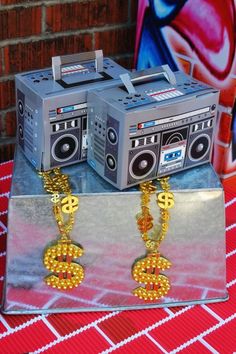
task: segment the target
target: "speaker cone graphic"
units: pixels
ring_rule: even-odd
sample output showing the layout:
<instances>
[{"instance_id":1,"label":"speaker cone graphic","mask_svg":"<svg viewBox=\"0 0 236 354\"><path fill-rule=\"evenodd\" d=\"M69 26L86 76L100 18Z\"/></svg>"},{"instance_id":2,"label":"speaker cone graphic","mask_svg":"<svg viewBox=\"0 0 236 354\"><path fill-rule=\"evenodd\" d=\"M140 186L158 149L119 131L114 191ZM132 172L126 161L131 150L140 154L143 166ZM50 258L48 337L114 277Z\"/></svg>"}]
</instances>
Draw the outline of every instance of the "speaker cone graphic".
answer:
<instances>
[{"instance_id":1,"label":"speaker cone graphic","mask_svg":"<svg viewBox=\"0 0 236 354\"><path fill-rule=\"evenodd\" d=\"M21 116L25 115L24 114L24 105L21 99L19 99L18 102L18 110Z\"/></svg>"},{"instance_id":2,"label":"speaker cone graphic","mask_svg":"<svg viewBox=\"0 0 236 354\"><path fill-rule=\"evenodd\" d=\"M142 179L149 175L153 170L156 164L156 156L154 152L149 150L145 150L147 151L142 151L135 155L131 161L129 168L129 172L132 177L136 179Z\"/></svg>"},{"instance_id":3,"label":"speaker cone graphic","mask_svg":"<svg viewBox=\"0 0 236 354\"><path fill-rule=\"evenodd\" d=\"M73 135L69 134L67 134L58 138L54 143L52 147L52 155L55 160L60 161L64 161L68 160L74 156L78 148L78 142L77 138Z\"/></svg>"},{"instance_id":4,"label":"speaker cone graphic","mask_svg":"<svg viewBox=\"0 0 236 354\"><path fill-rule=\"evenodd\" d=\"M210 138L208 135L204 134L195 138L190 145L188 155L189 153L189 158L192 160L199 160L205 157L209 151L211 143Z\"/></svg>"},{"instance_id":5,"label":"speaker cone graphic","mask_svg":"<svg viewBox=\"0 0 236 354\"><path fill-rule=\"evenodd\" d=\"M118 137L116 131L112 128L110 127L107 132L107 137L109 141L112 145L115 145L117 143L118 139Z\"/></svg>"},{"instance_id":6,"label":"speaker cone graphic","mask_svg":"<svg viewBox=\"0 0 236 354\"><path fill-rule=\"evenodd\" d=\"M112 154L107 154L106 159L106 163L109 169L113 171L116 169L116 161L114 157L115 156L110 155Z\"/></svg>"}]
</instances>

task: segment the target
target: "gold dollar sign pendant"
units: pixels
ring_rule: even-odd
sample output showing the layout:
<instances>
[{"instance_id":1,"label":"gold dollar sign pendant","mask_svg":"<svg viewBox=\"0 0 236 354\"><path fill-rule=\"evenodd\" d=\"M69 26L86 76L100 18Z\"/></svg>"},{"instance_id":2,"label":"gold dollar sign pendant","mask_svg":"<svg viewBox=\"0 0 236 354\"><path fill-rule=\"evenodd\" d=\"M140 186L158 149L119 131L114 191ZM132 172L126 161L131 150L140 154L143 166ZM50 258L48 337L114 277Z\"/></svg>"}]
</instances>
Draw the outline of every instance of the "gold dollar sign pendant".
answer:
<instances>
[{"instance_id":1,"label":"gold dollar sign pendant","mask_svg":"<svg viewBox=\"0 0 236 354\"><path fill-rule=\"evenodd\" d=\"M45 279L46 284L54 288L62 289L64 290L71 289L78 286L82 282L84 278L84 270L82 266L73 261L77 258L82 256L84 252L82 247L74 242L70 241L65 242L59 240L59 241L46 248L43 259L44 266L51 272Z\"/></svg>"},{"instance_id":2,"label":"gold dollar sign pendant","mask_svg":"<svg viewBox=\"0 0 236 354\"><path fill-rule=\"evenodd\" d=\"M159 193L157 198L158 204L161 209L165 209L165 210L170 208L174 206L174 198L173 193L167 192L161 192L163 193Z\"/></svg>"},{"instance_id":3,"label":"gold dollar sign pendant","mask_svg":"<svg viewBox=\"0 0 236 354\"><path fill-rule=\"evenodd\" d=\"M167 295L170 289L170 282L167 276L159 272L169 269L171 266L171 262L165 258L161 256L158 250L160 244L166 236L168 230L169 212L168 210L174 206L174 197L173 193L169 192L170 186L168 182L169 178L167 177L158 180L163 191L158 194L156 202L160 209L160 224L154 225L153 218L150 212L150 206L149 208L151 194L156 193L156 187L150 182L145 182L140 185L140 189L142 193L141 198L141 213L138 213L136 217L137 221L137 225L147 250L147 255L135 262L132 268L132 276L135 281L145 285L136 288L131 292L140 299L147 301L147 300L151 301L156 300Z\"/></svg>"},{"instance_id":4,"label":"gold dollar sign pendant","mask_svg":"<svg viewBox=\"0 0 236 354\"><path fill-rule=\"evenodd\" d=\"M62 199L61 203L62 205L62 212L68 214L75 212L78 208L78 198L74 196L70 195Z\"/></svg>"},{"instance_id":5,"label":"gold dollar sign pendant","mask_svg":"<svg viewBox=\"0 0 236 354\"><path fill-rule=\"evenodd\" d=\"M79 206L79 202L78 198L72 195L68 176L61 173L60 169L58 168L49 171L40 173L44 181L44 189L52 194L51 201L53 204L53 211L60 233L59 239L46 247L43 257L43 263L46 269L50 271L50 274L45 277L44 280L47 285L60 290L68 290L77 287L83 280L85 275L83 267L75 261L83 255L84 251L81 245L75 242L70 239L70 233L73 227L74 221L74 214ZM66 197L60 198L59 192L66 194Z\"/></svg>"},{"instance_id":6,"label":"gold dollar sign pendant","mask_svg":"<svg viewBox=\"0 0 236 354\"><path fill-rule=\"evenodd\" d=\"M144 283L146 287L139 287L133 290L133 294L141 299L146 300L155 300L160 298L164 296L169 292L170 288L170 283L168 278L164 275L160 274L160 270L165 270L171 267L171 263L165 257L161 257L159 253L151 253L146 257L139 260L134 264L132 271L133 276L134 280L140 283Z\"/></svg>"}]
</instances>

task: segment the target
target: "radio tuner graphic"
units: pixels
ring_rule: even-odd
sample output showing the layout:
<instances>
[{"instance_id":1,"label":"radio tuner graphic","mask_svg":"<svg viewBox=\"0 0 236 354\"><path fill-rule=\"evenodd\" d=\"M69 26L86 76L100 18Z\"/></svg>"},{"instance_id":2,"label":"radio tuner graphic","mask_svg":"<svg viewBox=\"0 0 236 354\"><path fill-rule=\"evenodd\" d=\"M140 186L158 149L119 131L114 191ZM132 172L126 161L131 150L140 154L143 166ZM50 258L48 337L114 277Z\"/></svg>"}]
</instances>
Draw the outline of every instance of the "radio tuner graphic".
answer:
<instances>
[{"instance_id":1,"label":"radio tuner graphic","mask_svg":"<svg viewBox=\"0 0 236 354\"><path fill-rule=\"evenodd\" d=\"M16 86L16 95L18 142L25 155L35 168L40 171L45 171L56 167L60 167L87 160L87 93L90 89L108 87L112 86L117 81L121 82L119 75L128 71L109 58L103 58L103 54L101 50L97 50L92 52L88 52L52 58L52 68L17 74L15 78Z\"/></svg>"},{"instance_id":2,"label":"radio tuner graphic","mask_svg":"<svg viewBox=\"0 0 236 354\"><path fill-rule=\"evenodd\" d=\"M88 163L100 176L120 190L136 185L144 181L167 175L209 162L211 157L219 96L219 91L179 71L172 72L167 64L163 66L121 75L122 84L118 83L112 88L90 91L88 95L89 118L88 149Z\"/></svg>"}]
</instances>

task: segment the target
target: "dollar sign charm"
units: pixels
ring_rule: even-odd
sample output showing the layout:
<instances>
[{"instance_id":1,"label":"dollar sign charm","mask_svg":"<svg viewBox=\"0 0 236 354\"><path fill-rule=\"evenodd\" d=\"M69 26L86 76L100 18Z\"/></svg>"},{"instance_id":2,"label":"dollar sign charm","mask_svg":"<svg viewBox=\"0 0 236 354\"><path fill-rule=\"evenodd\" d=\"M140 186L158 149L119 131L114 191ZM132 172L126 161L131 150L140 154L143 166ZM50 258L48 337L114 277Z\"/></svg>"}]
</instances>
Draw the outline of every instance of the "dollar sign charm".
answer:
<instances>
[{"instance_id":1,"label":"dollar sign charm","mask_svg":"<svg viewBox=\"0 0 236 354\"><path fill-rule=\"evenodd\" d=\"M164 270L170 268L171 262L165 258L161 257L159 253L151 253L146 257L136 261L133 267L132 272L133 279L139 283L144 283L146 287L140 287L133 289L132 293L139 298L145 300L155 300L160 298L164 296L169 292L170 288L170 284L169 279L165 276L159 273L160 270Z\"/></svg>"},{"instance_id":2,"label":"dollar sign charm","mask_svg":"<svg viewBox=\"0 0 236 354\"><path fill-rule=\"evenodd\" d=\"M67 241L59 241L53 244L45 250L43 261L45 267L52 272L52 273L45 277L46 284L54 288L63 290L72 289L77 286L83 281L84 277L84 270L82 266L72 260L83 255L84 251L82 247L78 244L69 240Z\"/></svg>"},{"instance_id":3,"label":"dollar sign charm","mask_svg":"<svg viewBox=\"0 0 236 354\"><path fill-rule=\"evenodd\" d=\"M62 206L62 212L68 214L74 213L78 208L78 198L74 196L70 195L67 195L69 196L63 198L61 202Z\"/></svg>"},{"instance_id":4,"label":"dollar sign charm","mask_svg":"<svg viewBox=\"0 0 236 354\"><path fill-rule=\"evenodd\" d=\"M157 200L158 202L158 206L162 209L168 209L173 207L174 205L174 198L173 193L169 192L162 192L158 194Z\"/></svg>"},{"instance_id":5,"label":"dollar sign charm","mask_svg":"<svg viewBox=\"0 0 236 354\"><path fill-rule=\"evenodd\" d=\"M52 202L56 204L57 203L60 201L60 197L58 193L57 193L53 194L53 195L51 199Z\"/></svg>"}]
</instances>

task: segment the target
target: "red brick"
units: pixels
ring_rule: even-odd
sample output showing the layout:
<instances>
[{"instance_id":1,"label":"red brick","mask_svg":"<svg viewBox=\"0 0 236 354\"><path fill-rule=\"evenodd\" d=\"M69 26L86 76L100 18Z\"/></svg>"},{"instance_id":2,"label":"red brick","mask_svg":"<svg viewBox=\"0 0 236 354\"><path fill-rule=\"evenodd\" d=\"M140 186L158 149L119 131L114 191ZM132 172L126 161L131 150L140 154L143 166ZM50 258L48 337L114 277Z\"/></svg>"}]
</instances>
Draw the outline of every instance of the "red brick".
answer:
<instances>
[{"instance_id":1,"label":"red brick","mask_svg":"<svg viewBox=\"0 0 236 354\"><path fill-rule=\"evenodd\" d=\"M204 354L208 354L212 353L209 349L200 342L198 341L195 342L189 345L185 348L180 350L181 354L194 354L199 353Z\"/></svg>"},{"instance_id":2,"label":"red brick","mask_svg":"<svg viewBox=\"0 0 236 354\"><path fill-rule=\"evenodd\" d=\"M47 319L50 323L56 330L59 334L63 336L81 328L93 322L106 315L108 313L93 312L93 313L86 312L88 313L82 313L75 315L71 313L65 314L60 314L50 315Z\"/></svg>"},{"instance_id":3,"label":"red brick","mask_svg":"<svg viewBox=\"0 0 236 354\"><path fill-rule=\"evenodd\" d=\"M51 6L47 7L46 18L47 30L53 32L82 29L97 26L101 26L109 24L123 23L128 21L128 1L124 0L98 0L96 1L76 3L58 4Z\"/></svg>"},{"instance_id":4,"label":"red brick","mask_svg":"<svg viewBox=\"0 0 236 354\"><path fill-rule=\"evenodd\" d=\"M2 53L2 49L0 49L0 78L3 74L3 69L2 64L3 58Z\"/></svg>"},{"instance_id":5,"label":"red brick","mask_svg":"<svg viewBox=\"0 0 236 354\"><path fill-rule=\"evenodd\" d=\"M134 26L129 28L124 28L107 31L99 32L95 33L95 45L96 49L98 49L103 48L104 54L107 55L114 55L126 53L133 53L134 51L135 35L135 28Z\"/></svg>"},{"instance_id":6,"label":"red brick","mask_svg":"<svg viewBox=\"0 0 236 354\"><path fill-rule=\"evenodd\" d=\"M7 137L11 137L16 135L16 112L14 111L12 112L7 112L5 118L5 134Z\"/></svg>"},{"instance_id":7,"label":"red brick","mask_svg":"<svg viewBox=\"0 0 236 354\"><path fill-rule=\"evenodd\" d=\"M218 140L226 144L229 144L231 139L231 129L232 119L232 115L223 112L220 117L220 120L218 132Z\"/></svg>"},{"instance_id":8,"label":"red brick","mask_svg":"<svg viewBox=\"0 0 236 354\"><path fill-rule=\"evenodd\" d=\"M124 67L128 69L133 69L134 67L134 57L133 55L129 57L118 58L120 59L115 59L116 62Z\"/></svg>"},{"instance_id":9,"label":"red brick","mask_svg":"<svg viewBox=\"0 0 236 354\"><path fill-rule=\"evenodd\" d=\"M204 340L213 347L216 351L216 352L223 353L233 353L235 352L236 344L236 335L235 337L236 329L236 318L234 318L234 319L220 327L208 335L204 337Z\"/></svg>"},{"instance_id":10,"label":"red brick","mask_svg":"<svg viewBox=\"0 0 236 354\"><path fill-rule=\"evenodd\" d=\"M213 165L216 172L220 175L221 175L224 168L225 156L227 149L226 148L222 146L217 143L218 144L215 144L214 148L213 161Z\"/></svg>"},{"instance_id":11,"label":"red brick","mask_svg":"<svg viewBox=\"0 0 236 354\"><path fill-rule=\"evenodd\" d=\"M7 179L3 179L1 182L1 190L10 190L11 186L11 178L5 178ZM6 215L1 215L1 222L5 225L7 225L7 215L5 214ZM4 271L5 273L5 268Z\"/></svg>"},{"instance_id":12,"label":"red brick","mask_svg":"<svg viewBox=\"0 0 236 354\"><path fill-rule=\"evenodd\" d=\"M5 115L0 115L0 138L5 138L7 144L7 140L6 138L10 137L14 137L16 134L16 125L15 112L9 112Z\"/></svg>"},{"instance_id":13,"label":"red brick","mask_svg":"<svg viewBox=\"0 0 236 354\"><path fill-rule=\"evenodd\" d=\"M2 252L6 251L6 233L5 233L1 235L0 240L0 248ZM3 211L7 210L8 206L8 198L6 197L1 197L0 200L1 207L0 209L4 209L3 210ZM2 208L2 204L4 204L4 207ZM0 188L1 192L3 191ZM4 191L2 192L6 192L8 191Z\"/></svg>"},{"instance_id":14,"label":"red brick","mask_svg":"<svg viewBox=\"0 0 236 354\"><path fill-rule=\"evenodd\" d=\"M11 144L8 144L0 145L0 163L11 160L13 159L14 155L15 144L9 143Z\"/></svg>"},{"instance_id":15,"label":"red brick","mask_svg":"<svg viewBox=\"0 0 236 354\"><path fill-rule=\"evenodd\" d=\"M22 353L31 352L36 350L56 339L55 335L46 326L42 321L39 321L22 329L14 333L14 335L9 335L1 338L1 347L4 348L5 353L15 353L20 351Z\"/></svg>"},{"instance_id":16,"label":"red brick","mask_svg":"<svg viewBox=\"0 0 236 354\"><path fill-rule=\"evenodd\" d=\"M0 137L4 136L5 132L5 120L3 115L1 113L0 116Z\"/></svg>"},{"instance_id":17,"label":"red brick","mask_svg":"<svg viewBox=\"0 0 236 354\"><path fill-rule=\"evenodd\" d=\"M4 49L5 69L5 74L14 73L51 66L51 57L57 55L62 55L88 51L92 49L92 36L89 34L80 34L82 35L65 36L57 38L37 41L26 43L20 43L13 45L6 46Z\"/></svg>"},{"instance_id":18,"label":"red brick","mask_svg":"<svg viewBox=\"0 0 236 354\"><path fill-rule=\"evenodd\" d=\"M54 32L76 29L82 29L88 27L89 9L89 3L69 3L67 4L57 4L53 6L47 7L46 17L47 31Z\"/></svg>"},{"instance_id":19,"label":"red brick","mask_svg":"<svg viewBox=\"0 0 236 354\"><path fill-rule=\"evenodd\" d=\"M8 81L4 81L0 82L0 109L5 109L11 107L15 105L15 90L14 81L12 80L6 80Z\"/></svg>"},{"instance_id":20,"label":"red brick","mask_svg":"<svg viewBox=\"0 0 236 354\"><path fill-rule=\"evenodd\" d=\"M7 323L11 328L15 328L31 320L37 316L33 315L29 315L13 316L5 316L3 315L5 320Z\"/></svg>"},{"instance_id":21,"label":"red brick","mask_svg":"<svg viewBox=\"0 0 236 354\"><path fill-rule=\"evenodd\" d=\"M205 331L213 326L218 322L216 319L201 308L196 306L177 316L151 331L150 330L150 335L168 351L173 350L189 340L193 338L200 333ZM185 330L176 331L176 328L185 328Z\"/></svg>"},{"instance_id":22,"label":"red brick","mask_svg":"<svg viewBox=\"0 0 236 354\"><path fill-rule=\"evenodd\" d=\"M136 22L137 20L138 4L137 0L131 0L131 20L132 22Z\"/></svg>"},{"instance_id":23,"label":"red brick","mask_svg":"<svg viewBox=\"0 0 236 354\"><path fill-rule=\"evenodd\" d=\"M235 278L235 270L236 258L236 254L235 254L231 256L226 259L227 271L227 282L230 282L234 280Z\"/></svg>"},{"instance_id":24,"label":"red brick","mask_svg":"<svg viewBox=\"0 0 236 354\"><path fill-rule=\"evenodd\" d=\"M9 39L19 37L24 37L32 35L38 35L41 31L41 7L33 7L27 8L19 7L15 9L0 11L0 40Z\"/></svg>"},{"instance_id":25,"label":"red brick","mask_svg":"<svg viewBox=\"0 0 236 354\"><path fill-rule=\"evenodd\" d=\"M123 312L100 323L99 326L114 343L117 343L154 324L162 320L167 317L167 313L162 309L157 309L154 311L150 309L146 309L145 311L133 311Z\"/></svg>"},{"instance_id":26,"label":"red brick","mask_svg":"<svg viewBox=\"0 0 236 354\"><path fill-rule=\"evenodd\" d=\"M207 306L219 316L223 319L225 319L234 313L235 313L235 309L236 293L236 285L234 285L228 288L229 294L229 300L224 302L222 302L215 304L208 304Z\"/></svg>"},{"instance_id":27,"label":"red brick","mask_svg":"<svg viewBox=\"0 0 236 354\"><path fill-rule=\"evenodd\" d=\"M1 166L0 171L0 178L4 176L12 174L13 170L13 166L12 162L10 162L5 164L3 165L5 166ZM3 204L4 204L2 200L1 199L0 208L0 214L3 210L4 212ZM0 195L2 191L7 192L10 190L5 190L1 189ZM1 250L1 246L0 244L0 248Z\"/></svg>"},{"instance_id":28,"label":"red brick","mask_svg":"<svg viewBox=\"0 0 236 354\"><path fill-rule=\"evenodd\" d=\"M108 349L110 346L106 339L103 338L101 334L97 332L94 328L90 328L78 334L60 342L53 346L47 349L48 354L53 353L51 354L60 353L83 353L90 354L99 353L106 349Z\"/></svg>"},{"instance_id":29,"label":"red brick","mask_svg":"<svg viewBox=\"0 0 236 354\"><path fill-rule=\"evenodd\" d=\"M229 253L235 250L236 248L236 241L235 232L235 228L233 228L227 231L227 245L226 243L227 248L226 249L227 253ZM235 221L236 209L236 203L234 203L234 204L228 207L227 210L227 214L230 213L229 208L232 210L233 208L234 210L234 212L231 217L233 222L231 223L232 225ZM236 293L236 288L235 290L235 295ZM234 209L233 207L234 205ZM235 187L235 184L234 185Z\"/></svg>"},{"instance_id":30,"label":"red brick","mask_svg":"<svg viewBox=\"0 0 236 354\"><path fill-rule=\"evenodd\" d=\"M123 23L128 21L128 1L126 0L98 0L90 3L90 7L89 9L90 15L89 22L89 26L99 26L109 24Z\"/></svg>"},{"instance_id":31,"label":"red brick","mask_svg":"<svg viewBox=\"0 0 236 354\"><path fill-rule=\"evenodd\" d=\"M149 353L147 354L160 354L164 352L160 349L150 340L144 335L136 339L132 340L127 343L125 343L120 347L116 349L115 348L115 353L118 354L130 354L134 353L143 354Z\"/></svg>"},{"instance_id":32,"label":"red brick","mask_svg":"<svg viewBox=\"0 0 236 354\"><path fill-rule=\"evenodd\" d=\"M6 257L4 256L0 256L0 278L4 276L5 272L6 262ZM1 233L2 231L2 227L0 227Z\"/></svg>"},{"instance_id":33,"label":"red brick","mask_svg":"<svg viewBox=\"0 0 236 354\"><path fill-rule=\"evenodd\" d=\"M232 79L230 79L228 85L222 88L220 88L220 100L221 104L222 104L229 107L233 107L234 101L235 103L236 91L236 79L234 78Z\"/></svg>"},{"instance_id":34,"label":"red brick","mask_svg":"<svg viewBox=\"0 0 236 354\"><path fill-rule=\"evenodd\" d=\"M7 232L7 228L6 225L5 225L2 223L0 223L0 234L5 234ZM2 272L3 270L4 267L2 267L3 257L0 257L0 268ZM0 278L2 275L4 274L0 274ZM4 261L5 263L5 258Z\"/></svg>"},{"instance_id":35,"label":"red brick","mask_svg":"<svg viewBox=\"0 0 236 354\"><path fill-rule=\"evenodd\" d=\"M8 5L17 4L25 2L25 0L1 0L1 4L4 5Z\"/></svg>"},{"instance_id":36,"label":"red brick","mask_svg":"<svg viewBox=\"0 0 236 354\"><path fill-rule=\"evenodd\" d=\"M2 322L0 322L0 332L1 334L5 332L7 332L7 328L4 326ZM0 286L1 287L2 287L3 283L4 282L0 282ZM0 287L0 290L1 290L1 288Z\"/></svg>"}]
</instances>

